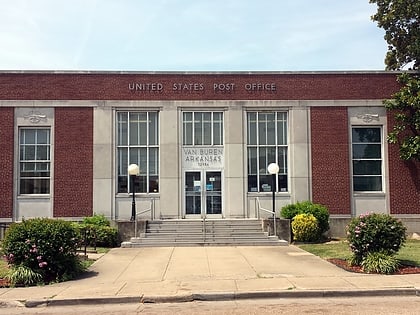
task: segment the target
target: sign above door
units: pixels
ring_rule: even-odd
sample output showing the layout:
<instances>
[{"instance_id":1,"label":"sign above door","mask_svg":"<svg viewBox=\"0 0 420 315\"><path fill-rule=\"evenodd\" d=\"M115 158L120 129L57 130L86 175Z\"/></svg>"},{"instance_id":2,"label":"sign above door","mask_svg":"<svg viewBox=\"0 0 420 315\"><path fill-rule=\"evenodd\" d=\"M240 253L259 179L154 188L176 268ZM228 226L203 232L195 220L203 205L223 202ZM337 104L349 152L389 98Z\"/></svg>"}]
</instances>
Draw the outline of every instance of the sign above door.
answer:
<instances>
[{"instance_id":1,"label":"sign above door","mask_svg":"<svg viewBox=\"0 0 420 315\"><path fill-rule=\"evenodd\" d=\"M201 148L193 147L189 148L185 146L182 150L183 169L195 169L199 170L206 169L223 169L224 163L224 149L220 147L199 147Z\"/></svg>"}]
</instances>

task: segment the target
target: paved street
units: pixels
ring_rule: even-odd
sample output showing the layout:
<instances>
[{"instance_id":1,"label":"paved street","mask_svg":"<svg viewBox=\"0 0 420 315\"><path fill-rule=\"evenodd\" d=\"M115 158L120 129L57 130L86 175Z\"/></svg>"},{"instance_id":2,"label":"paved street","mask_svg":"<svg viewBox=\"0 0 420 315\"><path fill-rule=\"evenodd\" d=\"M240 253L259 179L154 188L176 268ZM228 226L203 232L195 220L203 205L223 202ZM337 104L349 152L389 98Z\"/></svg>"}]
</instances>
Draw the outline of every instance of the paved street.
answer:
<instances>
[{"instance_id":1,"label":"paved street","mask_svg":"<svg viewBox=\"0 0 420 315\"><path fill-rule=\"evenodd\" d=\"M223 315L240 314L242 315L253 314L263 315L268 314L316 314L338 315L361 314L376 314L387 315L391 314L406 315L417 315L420 308L420 297L369 297L343 298L275 299L267 299L228 301L173 303L147 304L125 304L72 306L60 307L24 308L0 309L0 314L17 315L78 315L82 314L97 315L141 315L145 314L156 315L166 315L183 314L187 315L198 314L208 314Z\"/></svg>"}]
</instances>

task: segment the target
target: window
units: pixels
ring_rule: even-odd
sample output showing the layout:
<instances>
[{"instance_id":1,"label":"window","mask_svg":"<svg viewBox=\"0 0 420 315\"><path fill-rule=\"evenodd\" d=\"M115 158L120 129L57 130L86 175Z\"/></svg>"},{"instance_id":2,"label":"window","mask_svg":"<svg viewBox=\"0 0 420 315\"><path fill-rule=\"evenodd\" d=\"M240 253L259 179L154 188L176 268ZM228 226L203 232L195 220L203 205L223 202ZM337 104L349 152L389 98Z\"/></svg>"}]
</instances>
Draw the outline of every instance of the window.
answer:
<instances>
[{"instance_id":1,"label":"window","mask_svg":"<svg viewBox=\"0 0 420 315\"><path fill-rule=\"evenodd\" d=\"M267 166L271 163L276 162L279 166L280 170L276 179L276 191L284 192L288 191L287 166L287 157L288 153L287 138L288 138L287 113L283 112L247 112L247 148L248 182L248 192L264 192L272 191L272 179L267 170Z\"/></svg>"},{"instance_id":2,"label":"window","mask_svg":"<svg viewBox=\"0 0 420 315\"><path fill-rule=\"evenodd\" d=\"M118 180L117 191L120 193L126 193L132 191L131 181L129 181L128 168L129 164L137 164L140 169L140 175L136 178L135 187L135 192L159 192L158 184L159 178L159 143L158 116L158 112L117 112L117 158Z\"/></svg>"},{"instance_id":3,"label":"window","mask_svg":"<svg viewBox=\"0 0 420 315\"><path fill-rule=\"evenodd\" d=\"M223 112L183 112L183 145L223 145Z\"/></svg>"},{"instance_id":4,"label":"window","mask_svg":"<svg viewBox=\"0 0 420 315\"><path fill-rule=\"evenodd\" d=\"M353 191L357 192L382 191L382 154L381 127L352 127L352 157L353 179Z\"/></svg>"},{"instance_id":5,"label":"window","mask_svg":"<svg viewBox=\"0 0 420 315\"><path fill-rule=\"evenodd\" d=\"M50 140L50 129L20 128L19 133L19 194L49 194L50 192Z\"/></svg>"}]
</instances>

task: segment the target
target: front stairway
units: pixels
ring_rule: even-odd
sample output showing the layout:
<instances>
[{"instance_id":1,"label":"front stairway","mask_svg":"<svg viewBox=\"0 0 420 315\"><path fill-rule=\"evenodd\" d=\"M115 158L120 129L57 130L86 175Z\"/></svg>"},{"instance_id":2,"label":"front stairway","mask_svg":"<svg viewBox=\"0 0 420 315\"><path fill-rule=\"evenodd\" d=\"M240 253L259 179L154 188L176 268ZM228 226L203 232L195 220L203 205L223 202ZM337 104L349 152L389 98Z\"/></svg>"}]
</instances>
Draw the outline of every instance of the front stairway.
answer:
<instances>
[{"instance_id":1,"label":"front stairway","mask_svg":"<svg viewBox=\"0 0 420 315\"><path fill-rule=\"evenodd\" d=\"M246 219L188 220L185 219L181 220L162 220L148 221L146 227L146 232L141 234L140 237L132 238L128 242L124 242L120 245L125 248L134 247L148 247L181 246L230 246L234 245L247 246L269 246L288 245L288 241L280 240L275 236L268 236L268 233L263 231L261 220L253 219Z\"/></svg>"}]
</instances>

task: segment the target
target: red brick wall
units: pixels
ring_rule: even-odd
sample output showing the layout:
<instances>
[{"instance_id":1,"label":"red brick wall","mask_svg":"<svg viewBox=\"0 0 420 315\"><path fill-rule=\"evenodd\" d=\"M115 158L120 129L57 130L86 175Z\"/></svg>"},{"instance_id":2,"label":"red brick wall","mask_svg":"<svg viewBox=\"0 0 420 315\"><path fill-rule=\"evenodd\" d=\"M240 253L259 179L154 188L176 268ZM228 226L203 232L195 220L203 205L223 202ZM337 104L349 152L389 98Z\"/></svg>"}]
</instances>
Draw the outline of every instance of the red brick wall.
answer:
<instances>
[{"instance_id":1,"label":"red brick wall","mask_svg":"<svg viewBox=\"0 0 420 315\"><path fill-rule=\"evenodd\" d=\"M13 218L13 177L14 155L14 108L7 107L3 108L0 107L0 148L1 146L0 155L0 161L1 165L0 170L0 218Z\"/></svg>"},{"instance_id":2,"label":"red brick wall","mask_svg":"<svg viewBox=\"0 0 420 315\"><path fill-rule=\"evenodd\" d=\"M93 193L93 108L55 108L55 115L54 163L54 217L80 217L92 215Z\"/></svg>"},{"instance_id":3,"label":"red brick wall","mask_svg":"<svg viewBox=\"0 0 420 315\"><path fill-rule=\"evenodd\" d=\"M346 107L311 107L311 143L312 165L312 194L313 202L325 205L329 210L330 214L340 214L351 215L351 209L349 155L348 115Z\"/></svg>"},{"instance_id":4,"label":"red brick wall","mask_svg":"<svg viewBox=\"0 0 420 315\"><path fill-rule=\"evenodd\" d=\"M387 98L399 89L396 81L397 73L390 72L352 73L248 73L192 73L188 74L176 73L138 73L98 72L88 73L26 72L6 73L0 73L0 99L33 100L218 100L301 100L311 100L372 99L382 99ZM151 84L161 84L161 88L152 87L147 91L134 91L129 89L129 85L134 83ZM275 91L268 89L247 89L246 84L275 84ZM224 91L214 88L214 84L226 86Z\"/></svg>"},{"instance_id":5,"label":"red brick wall","mask_svg":"<svg viewBox=\"0 0 420 315\"><path fill-rule=\"evenodd\" d=\"M388 144L388 151L389 175L390 212L392 214L420 214L420 162L409 161L404 161L399 158L399 150L398 145ZM393 116L388 114L388 131L392 130L392 126L394 125Z\"/></svg>"}]
</instances>

